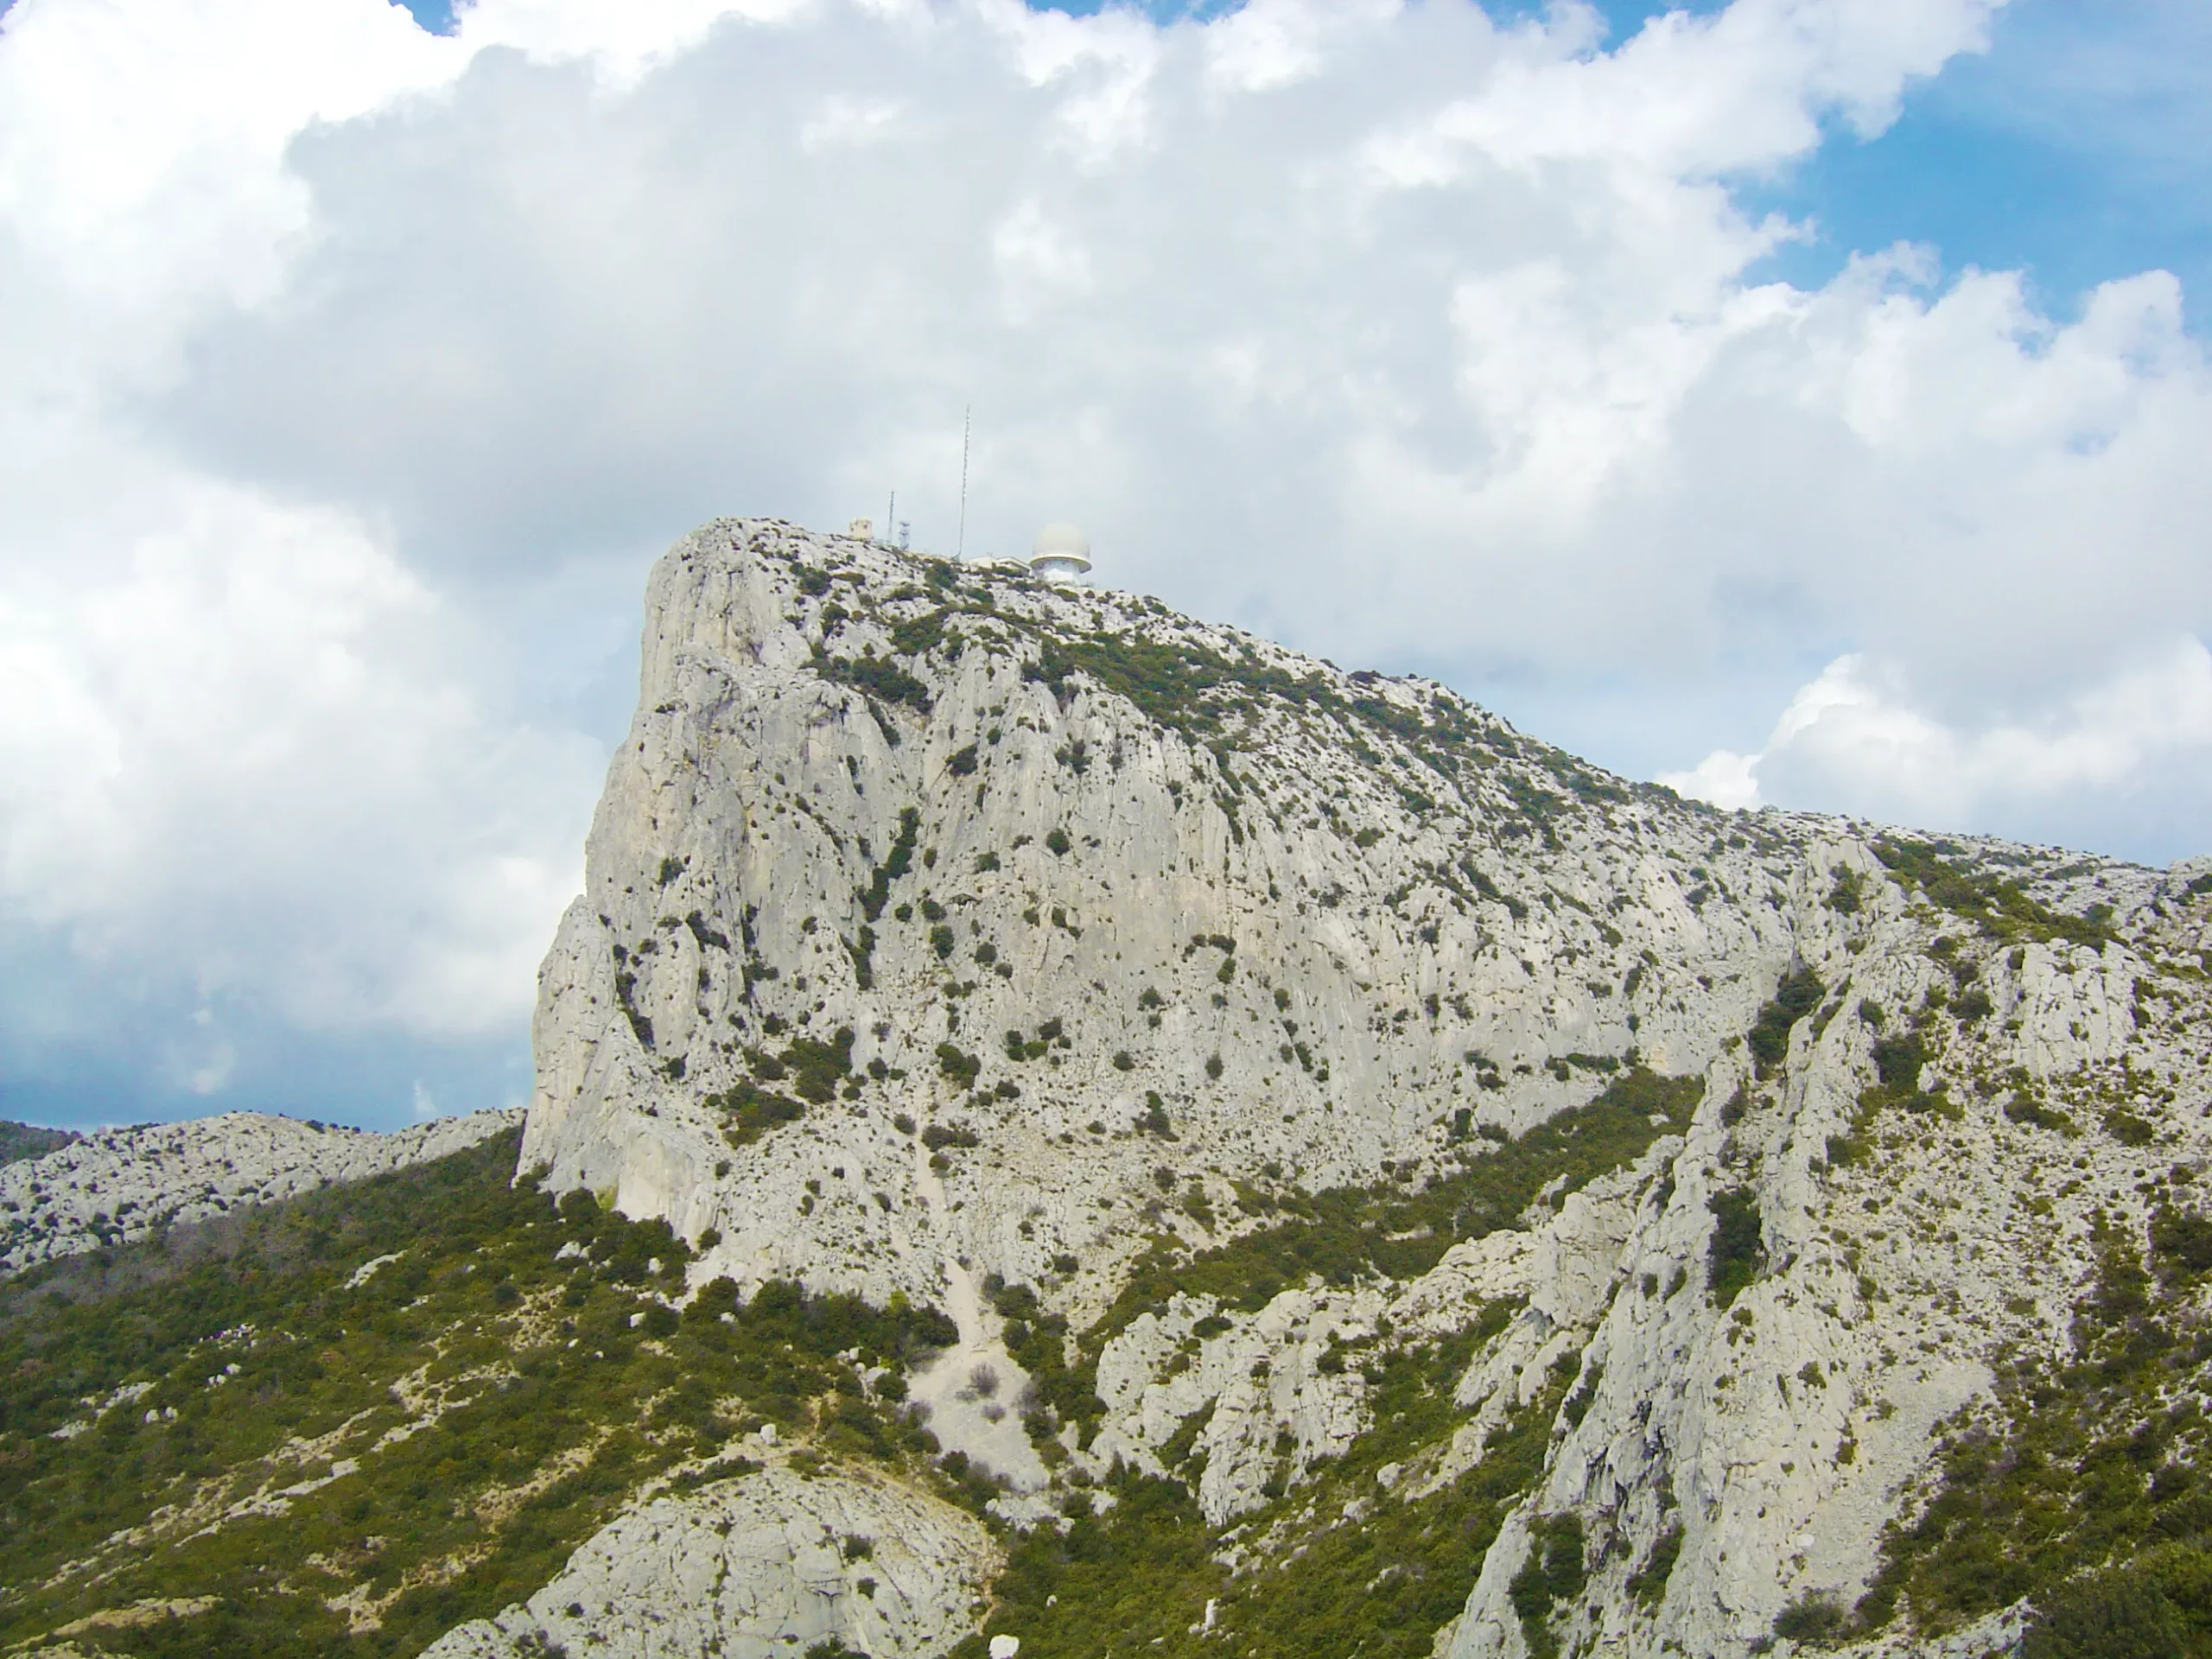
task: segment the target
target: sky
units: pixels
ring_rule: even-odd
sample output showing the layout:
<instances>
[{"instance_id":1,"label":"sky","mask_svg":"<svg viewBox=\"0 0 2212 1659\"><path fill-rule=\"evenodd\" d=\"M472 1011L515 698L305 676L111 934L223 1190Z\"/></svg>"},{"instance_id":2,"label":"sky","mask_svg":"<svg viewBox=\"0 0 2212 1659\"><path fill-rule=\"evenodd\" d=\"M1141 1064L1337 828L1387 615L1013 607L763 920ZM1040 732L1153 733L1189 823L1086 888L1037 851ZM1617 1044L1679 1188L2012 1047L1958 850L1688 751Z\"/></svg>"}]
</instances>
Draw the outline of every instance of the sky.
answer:
<instances>
[{"instance_id":1,"label":"sky","mask_svg":"<svg viewBox=\"0 0 2212 1659\"><path fill-rule=\"evenodd\" d=\"M382 1127L526 1098L535 969L571 895L604 766L632 712L644 572L662 548L714 514L771 514L829 529L897 503L918 548L955 550L963 410L976 433L965 550L1013 554L1049 518L1084 524L1104 581L1352 664L1429 675L1598 763L1735 808L1776 804L2085 848L2155 864L2212 851L2212 10L2190 0L1739 0L1672 10L1624 0L1224 0L1145 7L982 0L18 0L0 7L0 1116L75 1125L262 1109Z\"/></svg>"}]
</instances>

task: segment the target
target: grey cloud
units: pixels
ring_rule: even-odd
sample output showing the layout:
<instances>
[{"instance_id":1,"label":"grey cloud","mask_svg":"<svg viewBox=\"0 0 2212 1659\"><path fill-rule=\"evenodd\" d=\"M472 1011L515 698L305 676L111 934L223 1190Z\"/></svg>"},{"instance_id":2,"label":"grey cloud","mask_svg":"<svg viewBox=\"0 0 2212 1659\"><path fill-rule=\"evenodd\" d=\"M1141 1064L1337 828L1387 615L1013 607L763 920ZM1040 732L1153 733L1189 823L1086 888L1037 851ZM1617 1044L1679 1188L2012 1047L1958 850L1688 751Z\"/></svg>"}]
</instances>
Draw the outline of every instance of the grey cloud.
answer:
<instances>
[{"instance_id":1,"label":"grey cloud","mask_svg":"<svg viewBox=\"0 0 2212 1659\"><path fill-rule=\"evenodd\" d=\"M1116 18L1030 32L1010 7L811 7L779 23L726 21L629 75L528 39L528 15L487 1L427 58L401 41L385 98L353 84L259 120L291 136L276 171L219 131L194 171L214 200L117 203L66 259L0 211L0 257L37 276L38 312L0 323L0 355L38 374L0 402L22 483L0 506L0 664L84 726L0 720L0 934L145 966L129 1006L159 1009L184 1054L203 1003L234 1020L243 1079L277 1027L468 1048L512 1028L567 880L604 742L619 726L643 561L692 522L729 511L834 525L898 499L925 548L954 543L962 409L976 411L969 550L1018 551L1039 522L1073 516L1092 531L1104 578L1352 662L1426 670L1638 771L1749 745L1833 656L1894 666L1920 715L1970 746L1977 731L2035 728L2187 632L2212 633L2212 577L2201 555L2212 374L2158 278L2116 287L2061 325L1997 277L1945 278L1925 253L1872 257L1818 293L1749 283L1781 228L1745 219L1725 179L1789 166L1835 114L1865 120L1978 36L1985 6L1813 7L1834 29L1775 32L1770 7L1682 22L1609 60L1563 22L1500 30L1471 5L1268 7L1275 39ZM1971 798L1939 800L1837 741L1766 765L1769 798L1943 813L1996 827L2055 822L2104 847L2196 810L2202 747L2151 750L2085 808L1986 766ZM156 258L112 304L80 272L168 234L188 280L168 294ZM294 708L296 679L327 659L350 665L323 702ZM283 100L266 76L226 93L167 81L168 97ZM171 665L171 702L122 671L141 657ZM206 0L244 30L258 0ZM0 118L0 156L40 151Z\"/></svg>"}]
</instances>

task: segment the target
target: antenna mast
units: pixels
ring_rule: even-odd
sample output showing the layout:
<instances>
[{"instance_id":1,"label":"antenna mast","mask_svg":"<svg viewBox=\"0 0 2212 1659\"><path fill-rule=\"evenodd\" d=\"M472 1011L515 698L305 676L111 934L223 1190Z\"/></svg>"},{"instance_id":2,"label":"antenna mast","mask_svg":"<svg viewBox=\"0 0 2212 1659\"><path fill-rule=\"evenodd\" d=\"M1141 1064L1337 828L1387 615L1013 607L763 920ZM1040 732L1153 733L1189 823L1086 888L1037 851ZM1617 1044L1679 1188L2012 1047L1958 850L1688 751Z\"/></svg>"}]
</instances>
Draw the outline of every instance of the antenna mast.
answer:
<instances>
[{"instance_id":1,"label":"antenna mast","mask_svg":"<svg viewBox=\"0 0 2212 1659\"><path fill-rule=\"evenodd\" d=\"M958 527L955 560L964 560L964 531L966 502L968 489L972 405L963 405L963 435Z\"/></svg>"}]
</instances>

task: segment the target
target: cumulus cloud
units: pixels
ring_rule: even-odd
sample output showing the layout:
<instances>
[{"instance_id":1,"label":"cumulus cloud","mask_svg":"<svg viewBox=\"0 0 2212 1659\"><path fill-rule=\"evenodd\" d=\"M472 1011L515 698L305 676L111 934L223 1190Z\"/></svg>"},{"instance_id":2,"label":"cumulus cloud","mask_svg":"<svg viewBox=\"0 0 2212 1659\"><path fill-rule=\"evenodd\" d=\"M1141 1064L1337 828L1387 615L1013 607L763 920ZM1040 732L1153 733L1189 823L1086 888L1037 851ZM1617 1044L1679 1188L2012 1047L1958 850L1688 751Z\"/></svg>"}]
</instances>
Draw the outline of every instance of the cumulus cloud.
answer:
<instances>
[{"instance_id":1,"label":"cumulus cloud","mask_svg":"<svg viewBox=\"0 0 2212 1659\"><path fill-rule=\"evenodd\" d=\"M1947 724L1914 706L1905 675L1852 654L1840 657L1795 695L1761 751L1748 754L1716 749L1694 768L1659 779L1677 791L1728 809L1813 804L1894 823L1966 830L2007 816L2031 823L2044 813L2086 817L2082 806L2093 798L2107 810L2159 775L2177 772L2185 782L2180 800L2201 810L2212 767L2212 652L2194 638L2174 641L2029 721L1999 720L1974 728Z\"/></svg>"},{"instance_id":2,"label":"cumulus cloud","mask_svg":"<svg viewBox=\"0 0 2212 1659\"><path fill-rule=\"evenodd\" d=\"M1351 659L1429 668L1469 688L1624 686L1675 756L1712 747L1708 711L1845 652L1758 753L1715 754L1683 787L1987 823L2096 785L2184 820L2158 769L2198 741L2143 712L2186 689L2185 647L2212 631L2212 563L2202 558L2212 377L2171 277L2146 273L2049 315L2005 273L1947 274L1931 250L1872 249L1817 290L1764 279L1764 260L1804 228L1745 212L1740 187L1890 122L1919 79L1986 46L1997 0L1744 0L1609 44L1588 7L1497 18L1466 0L1255 0L1211 21L1034 14L1012 0L478 0L441 39L379 0L17 0L0 35L0 957L54 938L79 963L127 961L178 1010L172 1078L219 1092L250 1060L213 1011L245 997L301 1031L388 1031L425 1044L512 1030L575 861L607 729L577 717L568 683L602 673L645 555L714 512L769 512L832 525L897 498L924 546L952 542L963 406L976 411L968 548L1014 550L1046 518L1082 519L1109 579ZM2143 815L2080 830L2120 845Z\"/></svg>"},{"instance_id":3,"label":"cumulus cloud","mask_svg":"<svg viewBox=\"0 0 2212 1659\"><path fill-rule=\"evenodd\" d=\"M12 925L45 930L90 960L140 963L176 951L201 999L243 995L311 1028L381 1020L429 1033L470 1033L510 1024L526 1008L543 922L579 885L582 820L602 753L586 739L499 720L451 667L470 642L429 593L357 525L324 509L294 509L194 480L179 491L172 523L135 544L124 573L36 605L0 599L0 904ZM196 1067L194 1091L213 1093L221 1077Z\"/></svg>"}]
</instances>

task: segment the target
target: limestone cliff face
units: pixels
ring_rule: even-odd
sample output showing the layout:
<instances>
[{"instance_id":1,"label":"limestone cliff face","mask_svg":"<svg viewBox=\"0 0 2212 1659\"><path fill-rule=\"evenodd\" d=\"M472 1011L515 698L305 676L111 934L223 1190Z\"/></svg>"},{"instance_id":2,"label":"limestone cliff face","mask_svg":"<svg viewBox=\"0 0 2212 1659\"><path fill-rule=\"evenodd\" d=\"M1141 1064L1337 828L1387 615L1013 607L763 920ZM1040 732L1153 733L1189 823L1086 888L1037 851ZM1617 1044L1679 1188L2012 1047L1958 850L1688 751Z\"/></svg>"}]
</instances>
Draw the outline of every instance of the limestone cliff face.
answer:
<instances>
[{"instance_id":1,"label":"limestone cliff face","mask_svg":"<svg viewBox=\"0 0 2212 1659\"><path fill-rule=\"evenodd\" d=\"M1046 588L1015 569L950 566L772 522L719 521L673 548L651 579L639 711L593 825L586 883L543 969L525 1162L672 1226L702 1251L694 1277L774 1278L944 1306L963 1340L917 1387L944 1437L1013 1478L1010 1519L1046 1522L1065 1472L1182 1466L1209 1522L1224 1526L1314 1478L1374 1426L1368 1381L1339 1351L1445 1336L1503 1306L1459 1386L1459 1428L1388 1473L1389 1492L1436 1491L1484 1459L1492 1429L1571 1382L1536 1484L1467 1577L1465 1610L1438 1638L1457 1659L1526 1654L1539 1638L1579 1654L1745 1653L1808 1595L1855 1600L1879 1567L1884 1526L1922 1501L1942 1426L1987 1399L2000 1355L2059 1351L2097 1253L2092 1223L2137 1226L2207 1154L2206 904L2196 866L2165 873L1981 841L1949 842L1936 863L1855 824L1810 817L1723 815L1595 772L1427 683L1350 673L1127 594ZM1705 1085L1625 1166L1455 1243L1421 1274L1291 1286L1256 1309L1193 1290L1113 1320L1093 1360L1103 1417L1035 1454L961 1379L986 1362L1020 1386L989 1291L1021 1285L1079 1334L1116 1301L1144 1251L1203 1246L1268 1227L1278 1196L1384 1181L1414 1191L1594 1095L1633 1065ZM1547 1528L1572 1514L1587 1546L1584 1586L1532 1623L1511 1590Z\"/></svg>"},{"instance_id":2,"label":"limestone cliff face","mask_svg":"<svg viewBox=\"0 0 2212 1659\"><path fill-rule=\"evenodd\" d=\"M1422 1158L1475 1122L1517 1128L1593 1092L1599 1072L1550 1059L1641 1055L1670 1073L1703 1068L1769 994L1826 887L1805 872L1819 851L1598 775L1429 684L1354 676L1126 595L1052 589L998 569L948 571L870 544L747 521L712 524L671 551L651 580L639 717L613 767L588 846L587 884L542 972L537 1082L524 1157L550 1163L555 1183L614 1190L626 1211L664 1215L688 1238L719 1229L712 1270L942 1299L948 1261L1038 1283L1062 1252L1084 1263L1070 1297L1109 1287L1164 1158L1216 1191L1270 1166L1308 1187L1371 1178L1387 1160ZM744 1051L853 1031L851 1094L737 1150L709 1098L752 1077ZM984 1137L988 1157L951 1157L942 1199L899 1114ZM1156 1094L1178 1142L1133 1134ZM974 1082L944 1072L941 1043L981 1062ZM1147 708L1116 691L1150 676ZM1040 1050L1009 1059L1007 1033Z\"/></svg>"}]
</instances>

